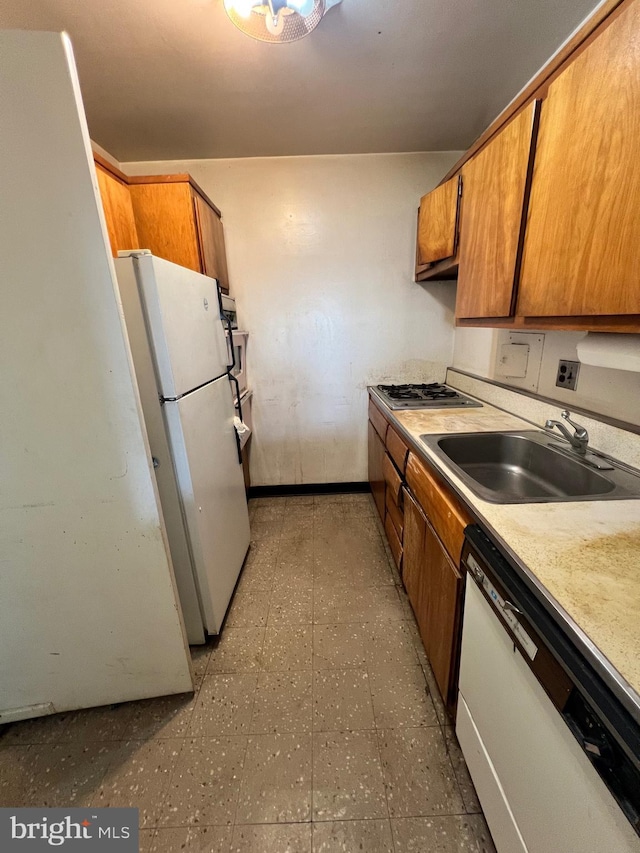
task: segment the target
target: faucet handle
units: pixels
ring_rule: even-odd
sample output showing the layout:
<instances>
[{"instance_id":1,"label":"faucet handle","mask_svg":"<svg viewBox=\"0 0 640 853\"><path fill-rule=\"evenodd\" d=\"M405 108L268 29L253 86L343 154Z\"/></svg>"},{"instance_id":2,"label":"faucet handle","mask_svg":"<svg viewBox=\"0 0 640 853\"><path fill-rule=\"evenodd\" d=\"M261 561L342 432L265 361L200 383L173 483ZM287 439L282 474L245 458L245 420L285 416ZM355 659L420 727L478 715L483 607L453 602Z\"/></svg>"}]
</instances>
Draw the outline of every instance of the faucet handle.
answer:
<instances>
[{"instance_id":1,"label":"faucet handle","mask_svg":"<svg viewBox=\"0 0 640 853\"><path fill-rule=\"evenodd\" d=\"M574 429L578 438L588 438L588 434L586 429L582 426L574 422L571 418L571 412L568 410L561 410L561 417L569 423Z\"/></svg>"}]
</instances>

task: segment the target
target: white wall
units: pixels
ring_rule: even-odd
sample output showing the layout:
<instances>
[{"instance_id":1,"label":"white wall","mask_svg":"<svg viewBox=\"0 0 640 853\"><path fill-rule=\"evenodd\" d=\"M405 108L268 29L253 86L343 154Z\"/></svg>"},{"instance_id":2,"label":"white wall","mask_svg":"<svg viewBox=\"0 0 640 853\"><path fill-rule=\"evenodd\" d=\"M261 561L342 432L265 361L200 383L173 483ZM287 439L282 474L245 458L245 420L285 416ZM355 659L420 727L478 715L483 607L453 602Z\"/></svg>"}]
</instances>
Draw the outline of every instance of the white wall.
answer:
<instances>
[{"instance_id":1,"label":"white wall","mask_svg":"<svg viewBox=\"0 0 640 853\"><path fill-rule=\"evenodd\" d=\"M581 365L576 390L571 391L560 388L555 385L559 359L577 360L576 345L585 336L585 332L572 332L546 331L542 359L537 393L557 401L570 409L574 406L640 425L640 373ZM504 384L510 384L503 378L494 375L496 345L500 334L500 330L456 328L453 366L482 377L495 378Z\"/></svg>"},{"instance_id":2,"label":"white wall","mask_svg":"<svg viewBox=\"0 0 640 853\"><path fill-rule=\"evenodd\" d=\"M254 390L254 439L252 453L252 477L254 485L362 481L367 478L366 386L378 382L441 379L452 357L454 284L448 283L417 285L413 282L416 216L420 196L437 184L460 152L439 153L126 163L121 168L132 175L188 171L223 211L232 292L237 298L242 325L250 331L248 356L250 385Z\"/></svg>"},{"instance_id":3,"label":"white wall","mask_svg":"<svg viewBox=\"0 0 640 853\"><path fill-rule=\"evenodd\" d=\"M3 320L0 347L3 404L0 422L0 720L184 691L192 688L190 666L155 487L155 482L115 286L113 269L90 157L89 140L68 39L58 33L0 32L0 264Z\"/></svg>"}]
</instances>

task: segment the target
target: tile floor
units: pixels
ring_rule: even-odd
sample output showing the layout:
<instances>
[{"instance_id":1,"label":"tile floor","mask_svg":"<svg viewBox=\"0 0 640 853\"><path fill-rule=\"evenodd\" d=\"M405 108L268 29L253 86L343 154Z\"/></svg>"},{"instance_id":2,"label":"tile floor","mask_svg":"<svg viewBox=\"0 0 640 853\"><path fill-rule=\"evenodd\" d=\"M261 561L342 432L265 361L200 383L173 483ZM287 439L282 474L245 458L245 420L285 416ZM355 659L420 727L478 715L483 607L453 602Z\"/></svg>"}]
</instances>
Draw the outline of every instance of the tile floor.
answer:
<instances>
[{"instance_id":1,"label":"tile floor","mask_svg":"<svg viewBox=\"0 0 640 853\"><path fill-rule=\"evenodd\" d=\"M135 806L140 809L141 849L145 853L192 851L214 853L492 853L494 849L452 727L442 708L409 608L369 495L340 495L252 500L252 544L221 639L192 650L197 683L196 693L58 715L0 728L0 806Z\"/></svg>"}]
</instances>

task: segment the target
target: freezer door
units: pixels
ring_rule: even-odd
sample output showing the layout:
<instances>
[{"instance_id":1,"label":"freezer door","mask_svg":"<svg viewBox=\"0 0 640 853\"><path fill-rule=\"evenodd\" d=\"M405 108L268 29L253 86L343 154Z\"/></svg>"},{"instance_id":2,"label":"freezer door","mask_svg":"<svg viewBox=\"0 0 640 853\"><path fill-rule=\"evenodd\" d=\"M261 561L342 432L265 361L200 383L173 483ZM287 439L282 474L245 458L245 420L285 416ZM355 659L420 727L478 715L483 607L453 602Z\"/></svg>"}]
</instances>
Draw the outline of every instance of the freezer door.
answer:
<instances>
[{"instance_id":1,"label":"freezer door","mask_svg":"<svg viewBox=\"0 0 640 853\"><path fill-rule=\"evenodd\" d=\"M165 402L164 411L189 539L206 632L214 635L219 632L249 545L250 533L242 467L239 463L233 421L234 409L229 379L224 376L174 402Z\"/></svg>"},{"instance_id":2,"label":"freezer door","mask_svg":"<svg viewBox=\"0 0 640 853\"><path fill-rule=\"evenodd\" d=\"M118 260L115 264L134 263L149 335L152 347L160 394L166 398L177 398L226 372L228 355L224 330L220 318L217 286L214 280L191 270L150 255Z\"/></svg>"}]
</instances>

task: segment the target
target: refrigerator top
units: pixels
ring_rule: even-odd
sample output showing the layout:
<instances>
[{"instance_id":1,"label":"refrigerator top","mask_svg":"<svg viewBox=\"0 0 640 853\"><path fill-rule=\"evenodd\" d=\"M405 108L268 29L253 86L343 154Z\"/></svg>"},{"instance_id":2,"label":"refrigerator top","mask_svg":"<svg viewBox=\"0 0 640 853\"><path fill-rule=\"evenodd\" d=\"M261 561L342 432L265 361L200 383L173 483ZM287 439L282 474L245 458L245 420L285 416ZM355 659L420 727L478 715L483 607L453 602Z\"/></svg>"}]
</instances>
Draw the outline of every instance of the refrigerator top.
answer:
<instances>
[{"instance_id":1,"label":"refrigerator top","mask_svg":"<svg viewBox=\"0 0 640 853\"><path fill-rule=\"evenodd\" d=\"M159 392L166 399L176 399L227 372L227 346L219 311L218 290L216 280L149 254L141 254L115 260L116 272L124 265L133 265L154 360Z\"/></svg>"}]
</instances>

